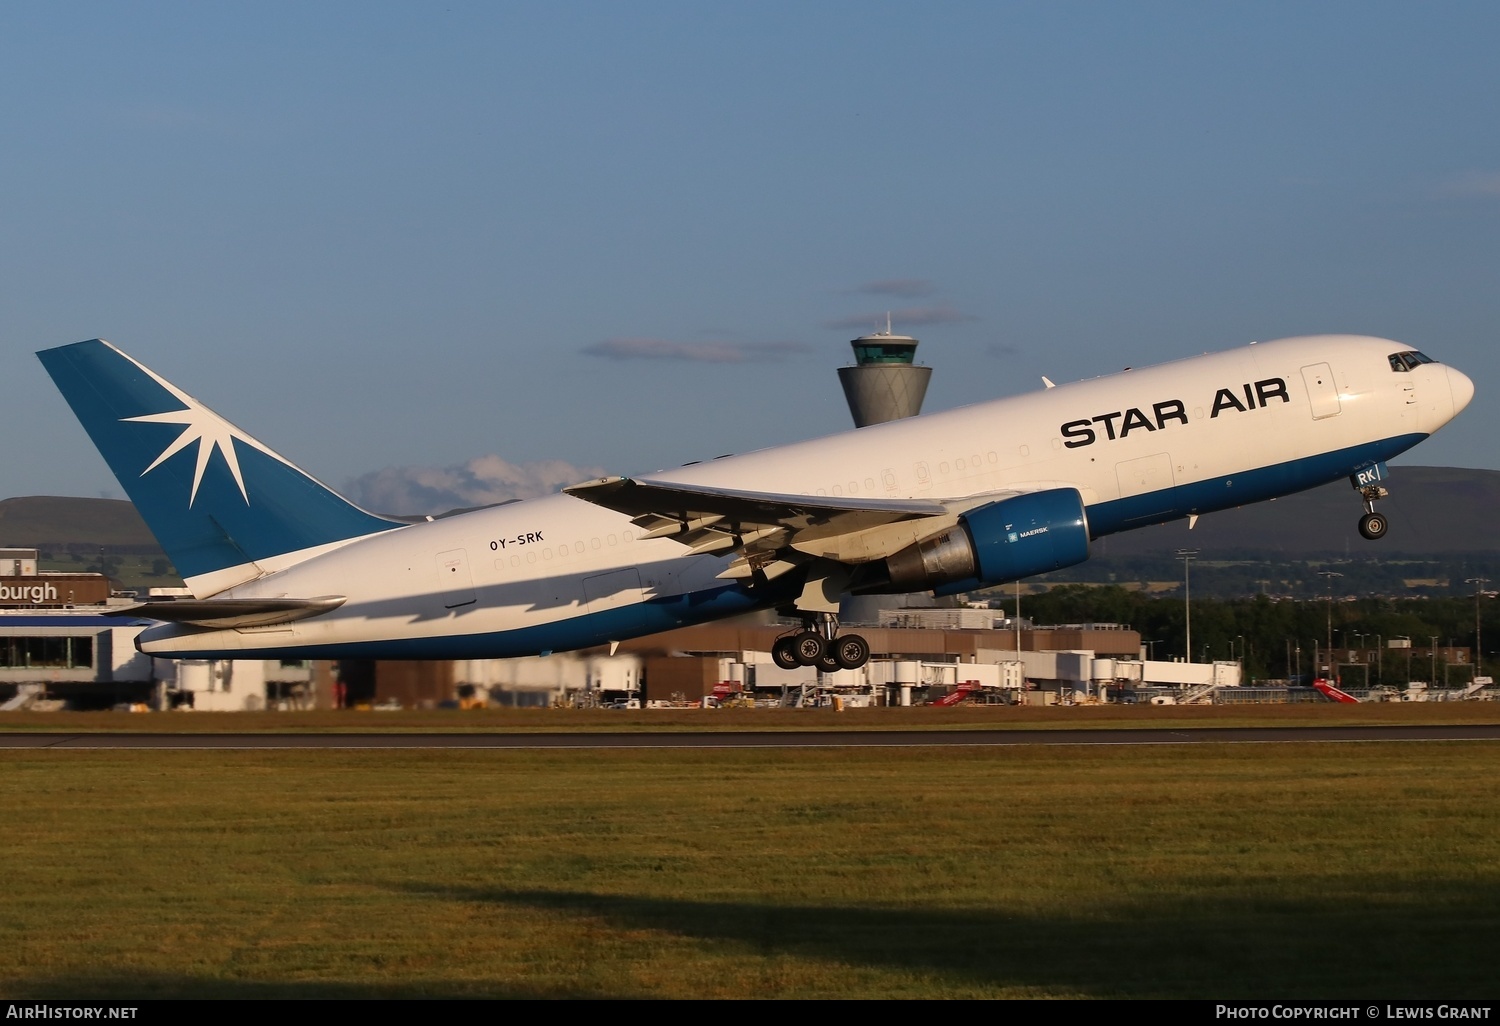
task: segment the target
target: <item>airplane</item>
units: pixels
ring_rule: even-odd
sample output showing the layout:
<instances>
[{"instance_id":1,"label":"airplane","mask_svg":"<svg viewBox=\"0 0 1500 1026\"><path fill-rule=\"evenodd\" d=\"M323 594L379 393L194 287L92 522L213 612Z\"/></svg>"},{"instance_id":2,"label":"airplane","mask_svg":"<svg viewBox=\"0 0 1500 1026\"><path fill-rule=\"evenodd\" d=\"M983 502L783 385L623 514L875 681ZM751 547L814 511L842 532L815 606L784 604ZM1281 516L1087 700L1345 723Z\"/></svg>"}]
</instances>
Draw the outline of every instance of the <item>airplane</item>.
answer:
<instances>
[{"instance_id":1,"label":"airplane","mask_svg":"<svg viewBox=\"0 0 1500 1026\"><path fill-rule=\"evenodd\" d=\"M1359 530L1368 539L1384 537L1387 462L1451 421L1471 401L1475 386L1466 375L1398 342L1365 336L1325 335L1277 340L1062 385L1007 398L634 477L607 477L567 487L557 494L414 522L362 510L137 361L99 338L42 351L39 358L183 578L193 598L136 603L121 612L161 621L138 636L140 652L179 657L466 659L534 655L608 645L663 630L772 607L801 624L774 643L777 665L856 669L870 657L865 638L840 632L838 605L845 594L969 592L1078 564L1099 537L1282 496L1347 477L1364 505Z\"/></svg>"}]
</instances>

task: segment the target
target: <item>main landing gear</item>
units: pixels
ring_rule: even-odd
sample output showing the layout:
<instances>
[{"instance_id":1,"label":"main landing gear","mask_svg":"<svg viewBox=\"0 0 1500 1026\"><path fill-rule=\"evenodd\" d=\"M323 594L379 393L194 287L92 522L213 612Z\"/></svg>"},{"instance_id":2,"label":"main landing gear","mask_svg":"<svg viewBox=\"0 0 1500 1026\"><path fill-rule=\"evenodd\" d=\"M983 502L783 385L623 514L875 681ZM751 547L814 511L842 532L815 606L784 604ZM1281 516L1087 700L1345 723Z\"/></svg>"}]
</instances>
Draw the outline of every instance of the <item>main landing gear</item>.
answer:
<instances>
[{"instance_id":1,"label":"main landing gear","mask_svg":"<svg viewBox=\"0 0 1500 1026\"><path fill-rule=\"evenodd\" d=\"M838 619L833 614L823 613L816 620L805 618L801 630L779 637L772 647L772 660L781 669L814 666L823 672L831 673L843 669L858 669L869 660L870 650L867 641L857 634L838 635Z\"/></svg>"},{"instance_id":2,"label":"main landing gear","mask_svg":"<svg viewBox=\"0 0 1500 1026\"><path fill-rule=\"evenodd\" d=\"M1384 537L1388 529L1388 521L1385 515L1375 512L1374 501L1390 496L1388 490L1376 483L1360 489L1366 511L1359 521L1359 533L1368 540L1378 540Z\"/></svg>"}]
</instances>

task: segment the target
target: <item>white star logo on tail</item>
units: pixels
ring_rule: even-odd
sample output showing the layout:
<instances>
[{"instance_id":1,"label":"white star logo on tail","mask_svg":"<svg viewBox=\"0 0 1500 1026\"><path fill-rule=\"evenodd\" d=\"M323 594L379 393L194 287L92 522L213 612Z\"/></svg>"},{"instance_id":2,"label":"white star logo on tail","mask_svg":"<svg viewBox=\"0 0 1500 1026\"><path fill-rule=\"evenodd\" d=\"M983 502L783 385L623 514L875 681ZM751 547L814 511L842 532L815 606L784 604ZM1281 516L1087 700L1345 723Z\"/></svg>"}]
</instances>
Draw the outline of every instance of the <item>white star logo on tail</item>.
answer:
<instances>
[{"instance_id":1,"label":"white star logo on tail","mask_svg":"<svg viewBox=\"0 0 1500 1026\"><path fill-rule=\"evenodd\" d=\"M193 442L198 443L195 473L188 508L193 506L207 466L215 449L220 452L247 505L249 500L234 444L235 439L292 467L289 462L147 368L132 360L139 368L184 404L185 409L122 419L127 422L163 423L184 425L184 429L177 437L140 475L144 476Z\"/></svg>"}]
</instances>

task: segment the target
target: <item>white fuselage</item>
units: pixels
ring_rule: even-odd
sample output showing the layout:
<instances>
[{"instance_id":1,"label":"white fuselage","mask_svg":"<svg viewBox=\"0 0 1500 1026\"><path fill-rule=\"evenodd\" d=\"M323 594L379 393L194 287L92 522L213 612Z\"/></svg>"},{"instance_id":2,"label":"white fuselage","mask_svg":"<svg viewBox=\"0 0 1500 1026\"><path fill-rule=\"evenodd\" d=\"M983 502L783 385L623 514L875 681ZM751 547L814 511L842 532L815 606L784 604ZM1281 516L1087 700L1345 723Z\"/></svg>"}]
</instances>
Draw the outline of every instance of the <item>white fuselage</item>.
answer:
<instances>
[{"instance_id":1,"label":"white fuselage","mask_svg":"<svg viewBox=\"0 0 1500 1026\"><path fill-rule=\"evenodd\" d=\"M1357 336L1318 336L1259 344L662 472L651 480L781 494L950 500L994 492L1070 487L1080 491L1094 536L1257 501L1339 479L1409 448L1450 420L1473 394L1468 379L1439 363L1393 373L1388 357L1404 348L1396 342ZM402 658L511 656L582 647L731 614L776 600L719 577L731 557L692 554L671 538L644 539L628 517L569 495L554 495L422 523L261 564L262 577L219 593L225 598L348 596L340 609L310 619L269 627L194 632L180 627L155 628L141 638L146 652L239 655L251 651ZM201 595L207 581L189 581Z\"/></svg>"}]
</instances>

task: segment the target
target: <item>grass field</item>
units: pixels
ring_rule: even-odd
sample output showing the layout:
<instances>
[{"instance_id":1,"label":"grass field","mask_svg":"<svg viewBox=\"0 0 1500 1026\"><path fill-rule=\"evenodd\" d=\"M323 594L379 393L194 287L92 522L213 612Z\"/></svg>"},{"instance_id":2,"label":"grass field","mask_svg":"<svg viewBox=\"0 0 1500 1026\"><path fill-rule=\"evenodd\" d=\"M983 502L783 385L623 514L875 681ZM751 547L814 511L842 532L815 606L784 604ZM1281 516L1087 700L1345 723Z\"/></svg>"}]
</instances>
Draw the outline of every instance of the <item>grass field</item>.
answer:
<instances>
[{"instance_id":1,"label":"grass field","mask_svg":"<svg viewBox=\"0 0 1500 1026\"><path fill-rule=\"evenodd\" d=\"M1480 742L930 750L145 752L19 751L1 753L6 885L0 905L0 993L7 997L283 996L924 997L928 996L1494 998L1500 918L1500 745Z\"/></svg>"}]
</instances>

